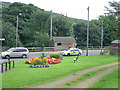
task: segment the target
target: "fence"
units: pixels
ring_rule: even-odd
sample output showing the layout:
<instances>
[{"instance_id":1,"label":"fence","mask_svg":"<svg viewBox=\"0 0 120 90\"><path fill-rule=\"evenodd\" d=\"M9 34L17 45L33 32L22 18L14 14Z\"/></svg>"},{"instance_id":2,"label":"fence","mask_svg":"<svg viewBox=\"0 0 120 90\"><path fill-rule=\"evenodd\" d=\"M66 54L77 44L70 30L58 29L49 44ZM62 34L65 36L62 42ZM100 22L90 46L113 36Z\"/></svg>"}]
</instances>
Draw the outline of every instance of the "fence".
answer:
<instances>
[{"instance_id":1,"label":"fence","mask_svg":"<svg viewBox=\"0 0 120 90\"><path fill-rule=\"evenodd\" d=\"M4 71L4 66L5 68L5 71L8 71L8 69L11 70L11 62L13 62L13 69L14 67L14 61L7 61L5 62L6 61L0 63L1 67L1 73L5 72ZM9 67L6 66L10 65L9 66ZM4 65L5 63L5 66Z\"/></svg>"},{"instance_id":2,"label":"fence","mask_svg":"<svg viewBox=\"0 0 120 90\"><path fill-rule=\"evenodd\" d=\"M30 52L42 52L42 47L27 47ZM89 46L89 48L88 46L89 50L101 50L101 46ZM54 51L54 47L44 47L44 51ZM79 48L83 50L86 50L86 46L79 46L76 48ZM109 46L103 46L102 50L106 50Z\"/></svg>"},{"instance_id":3,"label":"fence","mask_svg":"<svg viewBox=\"0 0 120 90\"><path fill-rule=\"evenodd\" d=\"M100 47L102 46L89 46L88 49L91 50L102 50L100 49L105 50L110 46L103 46L103 48ZM86 50L86 46L79 46L76 48L79 48L83 50Z\"/></svg>"},{"instance_id":4,"label":"fence","mask_svg":"<svg viewBox=\"0 0 120 90\"><path fill-rule=\"evenodd\" d=\"M27 47L30 52L42 52L42 47ZM44 51L54 51L54 47L44 47Z\"/></svg>"}]
</instances>

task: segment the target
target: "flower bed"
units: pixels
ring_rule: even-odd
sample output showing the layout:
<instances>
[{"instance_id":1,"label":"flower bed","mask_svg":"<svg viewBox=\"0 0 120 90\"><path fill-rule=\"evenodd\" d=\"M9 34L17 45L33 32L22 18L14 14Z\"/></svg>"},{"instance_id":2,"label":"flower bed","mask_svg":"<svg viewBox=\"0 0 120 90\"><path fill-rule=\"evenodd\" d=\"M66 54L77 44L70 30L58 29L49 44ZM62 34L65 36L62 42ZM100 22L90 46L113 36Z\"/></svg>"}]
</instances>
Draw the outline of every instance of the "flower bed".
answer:
<instances>
[{"instance_id":1,"label":"flower bed","mask_svg":"<svg viewBox=\"0 0 120 90\"><path fill-rule=\"evenodd\" d=\"M39 64L43 65L45 63L52 64L56 64L61 63L61 60L59 60L55 58L48 58L44 57L43 59L41 58L32 58L25 61L25 64L34 64L38 65Z\"/></svg>"}]
</instances>

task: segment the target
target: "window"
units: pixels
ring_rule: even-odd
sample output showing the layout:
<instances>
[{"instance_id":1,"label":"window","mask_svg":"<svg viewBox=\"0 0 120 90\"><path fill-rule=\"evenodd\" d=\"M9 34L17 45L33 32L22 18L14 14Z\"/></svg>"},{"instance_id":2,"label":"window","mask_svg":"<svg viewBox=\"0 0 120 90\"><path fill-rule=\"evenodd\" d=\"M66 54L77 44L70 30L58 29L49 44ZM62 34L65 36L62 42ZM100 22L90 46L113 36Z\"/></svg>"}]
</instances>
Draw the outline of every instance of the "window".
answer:
<instances>
[{"instance_id":1,"label":"window","mask_svg":"<svg viewBox=\"0 0 120 90\"><path fill-rule=\"evenodd\" d=\"M61 46L61 43L57 43L57 46Z\"/></svg>"}]
</instances>

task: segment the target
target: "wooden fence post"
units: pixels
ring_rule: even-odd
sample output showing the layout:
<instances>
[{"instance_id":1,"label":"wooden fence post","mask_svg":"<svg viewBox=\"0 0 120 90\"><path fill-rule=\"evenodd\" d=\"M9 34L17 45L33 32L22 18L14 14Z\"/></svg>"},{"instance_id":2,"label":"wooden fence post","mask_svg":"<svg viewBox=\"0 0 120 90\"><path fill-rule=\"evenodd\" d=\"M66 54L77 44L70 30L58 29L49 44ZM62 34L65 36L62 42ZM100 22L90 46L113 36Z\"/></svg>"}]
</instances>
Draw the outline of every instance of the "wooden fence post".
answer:
<instances>
[{"instance_id":1,"label":"wooden fence post","mask_svg":"<svg viewBox=\"0 0 120 90\"><path fill-rule=\"evenodd\" d=\"M7 62L5 62L5 71L7 71Z\"/></svg>"},{"instance_id":2,"label":"wooden fence post","mask_svg":"<svg viewBox=\"0 0 120 90\"><path fill-rule=\"evenodd\" d=\"M10 69L10 60L9 62L9 71Z\"/></svg>"},{"instance_id":3,"label":"wooden fence post","mask_svg":"<svg viewBox=\"0 0 120 90\"><path fill-rule=\"evenodd\" d=\"M13 62L13 69L14 67L14 60Z\"/></svg>"},{"instance_id":4,"label":"wooden fence post","mask_svg":"<svg viewBox=\"0 0 120 90\"><path fill-rule=\"evenodd\" d=\"M1 65L1 73L3 73L3 62Z\"/></svg>"}]
</instances>

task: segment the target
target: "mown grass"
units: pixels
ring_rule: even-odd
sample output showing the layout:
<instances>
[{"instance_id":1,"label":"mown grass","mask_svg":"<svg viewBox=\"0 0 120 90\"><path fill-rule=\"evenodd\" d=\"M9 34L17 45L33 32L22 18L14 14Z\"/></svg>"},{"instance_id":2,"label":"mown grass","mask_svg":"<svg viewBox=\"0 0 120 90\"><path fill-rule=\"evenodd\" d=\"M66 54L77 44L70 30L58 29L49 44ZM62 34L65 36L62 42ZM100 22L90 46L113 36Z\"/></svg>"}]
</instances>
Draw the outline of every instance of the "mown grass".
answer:
<instances>
[{"instance_id":1,"label":"mown grass","mask_svg":"<svg viewBox=\"0 0 120 90\"><path fill-rule=\"evenodd\" d=\"M82 81L86 80L88 78L95 76L97 74L101 73L101 72L113 67L117 66L119 65L113 65L115 66L110 66L105 68L99 69L100 70L90 72L84 75L79 78L72 81L68 83L66 83L64 87L68 87L74 85L79 82Z\"/></svg>"},{"instance_id":2,"label":"mown grass","mask_svg":"<svg viewBox=\"0 0 120 90\"><path fill-rule=\"evenodd\" d=\"M116 62L118 62L118 56L107 56L97 55L95 56L80 56L77 62L75 63L73 63L73 59L75 56L68 57L64 57L64 58L60 64L56 64L51 66L53 67L45 68L29 68L29 65L25 64L25 61L16 61L15 64L15 69L12 70L2 74L2 87L5 88L18 88L29 87L37 85L46 83L57 80L64 77L74 73L78 71L92 67L93 67L105 64Z\"/></svg>"},{"instance_id":3,"label":"mown grass","mask_svg":"<svg viewBox=\"0 0 120 90\"><path fill-rule=\"evenodd\" d=\"M118 88L118 70L115 71L109 74L104 77L98 82L94 84L91 88Z\"/></svg>"}]
</instances>

